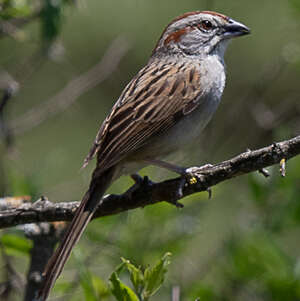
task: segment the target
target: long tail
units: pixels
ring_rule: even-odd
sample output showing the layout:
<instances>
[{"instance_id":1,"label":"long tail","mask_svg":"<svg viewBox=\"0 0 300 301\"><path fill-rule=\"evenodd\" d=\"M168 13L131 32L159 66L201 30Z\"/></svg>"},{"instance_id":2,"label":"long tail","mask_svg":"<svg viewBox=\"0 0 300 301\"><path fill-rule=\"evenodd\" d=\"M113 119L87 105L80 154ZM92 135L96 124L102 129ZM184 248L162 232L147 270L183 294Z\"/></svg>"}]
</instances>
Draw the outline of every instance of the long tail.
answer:
<instances>
[{"instance_id":1,"label":"long tail","mask_svg":"<svg viewBox=\"0 0 300 301\"><path fill-rule=\"evenodd\" d=\"M106 190L110 186L114 172L114 168L112 167L100 175L99 176L97 169L94 172L89 189L84 196L79 207L76 212L74 217L61 243L52 256L49 261L44 272L44 278L42 287L39 292L37 298L34 300L41 301L46 301L51 289L54 285L71 253L72 249L78 241L93 215L100 201Z\"/></svg>"}]
</instances>

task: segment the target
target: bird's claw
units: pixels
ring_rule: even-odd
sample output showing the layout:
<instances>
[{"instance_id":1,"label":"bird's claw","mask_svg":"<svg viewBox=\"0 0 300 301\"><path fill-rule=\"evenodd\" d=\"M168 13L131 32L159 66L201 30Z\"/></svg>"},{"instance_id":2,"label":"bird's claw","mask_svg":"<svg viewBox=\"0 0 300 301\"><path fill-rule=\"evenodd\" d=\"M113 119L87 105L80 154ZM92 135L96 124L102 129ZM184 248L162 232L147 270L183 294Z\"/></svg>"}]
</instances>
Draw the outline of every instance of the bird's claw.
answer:
<instances>
[{"instance_id":1,"label":"bird's claw","mask_svg":"<svg viewBox=\"0 0 300 301\"><path fill-rule=\"evenodd\" d=\"M185 169L182 175L182 179L180 183L177 191L178 199L182 198L183 194L183 189L185 186L197 184L198 181L201 181L201 178L204 176L206 169L212 168L210 167L214 166L210 164L206 164L200 167L192 167ZM212 194L211 188L208 188L207 191L209 195L209 199L211 198Z\"/></svg>"},{"instance_id":2,"label":"bird's claw","mask_svg":"<svg viewBox=\"0 0 300 301\"><path fill-rule=\"evenodd\" d=\"M207 164L201 167L192 167L185 169L183 175L182 173L182 178L186 179L185 180L184 185L188 185L186 184L192 185L196 184L198 181L199 179L201 182L201 177L203 177L203 175L202 171L212 166L213 165Z\"/></svg>"}]
</instances>

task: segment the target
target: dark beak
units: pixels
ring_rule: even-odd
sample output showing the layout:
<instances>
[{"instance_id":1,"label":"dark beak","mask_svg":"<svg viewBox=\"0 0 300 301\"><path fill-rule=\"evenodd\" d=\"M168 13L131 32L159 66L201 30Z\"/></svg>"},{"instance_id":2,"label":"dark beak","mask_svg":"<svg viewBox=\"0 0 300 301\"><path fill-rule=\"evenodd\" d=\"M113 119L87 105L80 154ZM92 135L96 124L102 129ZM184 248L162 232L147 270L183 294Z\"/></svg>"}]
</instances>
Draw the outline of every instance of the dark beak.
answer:
<instances>
[{"instance_id":1,"label":"dark beak","mask_svg":"<svg viewBox=\"0 0 300 301\"><path fill-rule=\"evenodd\" d=\"M229 38L245 35L250 33L250 29L246 26L243 24L232 19L229 19L228 24L224 26L224 37Z\"/></svg>"}]
</instances>

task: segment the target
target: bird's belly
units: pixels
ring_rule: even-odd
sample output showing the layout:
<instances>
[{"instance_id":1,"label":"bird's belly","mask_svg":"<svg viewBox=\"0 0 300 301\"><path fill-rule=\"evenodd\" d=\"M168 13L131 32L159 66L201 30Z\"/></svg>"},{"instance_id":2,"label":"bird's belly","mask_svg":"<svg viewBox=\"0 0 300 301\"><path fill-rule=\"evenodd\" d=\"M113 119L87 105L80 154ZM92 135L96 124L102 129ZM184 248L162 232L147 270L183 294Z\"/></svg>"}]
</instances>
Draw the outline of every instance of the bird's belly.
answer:
<instances>
[{"instance_id":1,"label":"bird's belly","mask_svg":"<svg viewBox=\"0 0 300 301\"><path fill-rule=\"evenodd\" d=\"M150 164L144 160L150 160L152 159L161 160L168 155L194 142L200 135L202 130L207 124L216 110L219 103L219 99L213 98L208 98L205 102L201 103L194 111L185 116L176 124L171 128L166 131L166 133L152 139L147 144L136 151L119 165L121 174L131 174Z\"/></svg>"},{"instance_id":2,"label":"bird's belly","mask_svg":"<svg viewBox=\"0 0 300 301\"><path fill-rule=\"evenodd\" d=\"M202 131L209 121L216 110L219 103L219 99L213 98L207 98L204 102L199 105L194 111L190 113L185 116L176 124L164 134L150 142L153 145L147 145L147 149L149 149L149 155L155 154L155 156L162 157L180 149L194 142L200 135Z\"/></svg>"}]
</instances>

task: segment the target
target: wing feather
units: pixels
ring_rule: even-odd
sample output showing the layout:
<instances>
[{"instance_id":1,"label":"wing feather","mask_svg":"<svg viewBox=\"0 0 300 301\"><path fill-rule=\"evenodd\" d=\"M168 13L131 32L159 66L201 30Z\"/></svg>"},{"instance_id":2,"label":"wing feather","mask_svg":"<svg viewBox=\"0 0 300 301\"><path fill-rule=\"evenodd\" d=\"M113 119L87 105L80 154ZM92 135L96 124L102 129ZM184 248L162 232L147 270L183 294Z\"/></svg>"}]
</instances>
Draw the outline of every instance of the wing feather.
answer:
<instances>
[{"instance_id":1,"label":"wing feather","mask_svg":"<svg viewBox=\"0 0 300 301\"><path fill-rule=\"evenodd\" d=\"M153 63L143 68L132 80L126 87L120 97L103 123L97 135L93 146L83 165L85 165L97 154L97 163L98 167L104 170L115 164L129 154L135 151L150 141L154 137L158 136L177 123L182 117L195 109L201 103L200 90L200 76L196 68L192 66L180 66L180 73L177 66L166 64L157 65Z\"/></svg>"}]
</instances>

